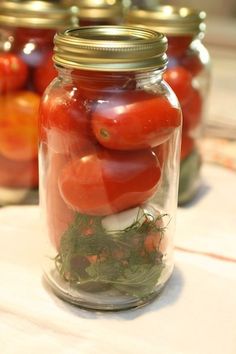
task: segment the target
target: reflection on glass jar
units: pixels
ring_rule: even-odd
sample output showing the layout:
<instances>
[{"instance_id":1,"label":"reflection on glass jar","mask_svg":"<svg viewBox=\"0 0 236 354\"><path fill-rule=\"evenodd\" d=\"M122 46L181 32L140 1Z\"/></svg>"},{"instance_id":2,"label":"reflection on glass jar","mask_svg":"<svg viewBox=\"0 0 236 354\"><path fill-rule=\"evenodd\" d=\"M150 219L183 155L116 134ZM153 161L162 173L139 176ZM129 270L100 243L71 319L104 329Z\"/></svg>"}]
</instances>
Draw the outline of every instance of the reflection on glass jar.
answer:
<instances>
[{"instance_id":1,"label":"reflection on glass jar","mask_svg":"<svg viewBox=\"0 0 236 354\"><path fill-rule=\"evenodd\" d=\"M204 110L209 89L210 75L209 55L207 50L204 46L201 41L204 35L205 27L205 13L187 8L177 8L169 6L161 6L147 10L133 9L127 15L126 22L132 24L147 26L151 28L165 33L168 39L168 68L164 75L164 80L171 86L178 98L182 109L183 117L183 123L180 176L178 204L183 204L189 201L194 197L198 190L200 185L200 177L201 159L198 147L198 140L202 133L204 122Z\"/></svg>"},{"instance_id":2,"label":"reflection on glass jar","mask_svg":"<svg viewBox=\"0 0 236 354\"><path fill-rule=\"evenodd\" d=\"M33 202L37 199L38 176L37 158L38 142L38 112L40 97L47 86L57 75L52 59L53 38L57 29L73 23L74 20L70 9L44 1L25 1L17 2L8 0L0 2L0 205L11 203Z\"/></svg>"},{"instance_id":3,"label":"reflection on glass jar","mask_svg":"<svg viewBox=\"0 0 236 354\"><path fill-rule=\"evenodd\" d=\"M128 308L144 304L156 296L167 281L173 271L173 238L177 200L177 191L180 147L181 113L177 99L170 88L161 79L166 66L166 38L157 32L129 27L107 27L85 27L56 36L56 54L54 58L58 69L58 77L44 95L40 108L40 188L41 204L45 218L47 248L44 267L45 277L56 294L63 299L84 307L107 310Z\"/></svg>"}]
</instances>

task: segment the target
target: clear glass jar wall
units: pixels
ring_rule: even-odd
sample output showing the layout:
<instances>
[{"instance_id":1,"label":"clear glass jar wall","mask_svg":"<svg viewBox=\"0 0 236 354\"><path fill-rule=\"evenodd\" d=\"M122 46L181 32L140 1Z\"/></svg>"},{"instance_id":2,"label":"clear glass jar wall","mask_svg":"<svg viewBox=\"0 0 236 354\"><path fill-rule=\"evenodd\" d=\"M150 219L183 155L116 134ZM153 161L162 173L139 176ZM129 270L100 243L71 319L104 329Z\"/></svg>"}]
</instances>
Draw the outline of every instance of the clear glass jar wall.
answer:
<instances>
[{"instance_id":1,"label":"clear glass jar wall","mask_svg":"<svg viewBox=\"0 0 236 354\"><path fill-rule=\"evenodd\" d=\"M202 135L204 127L204 123L206 103L209 90L210 78L210 64L208 52L202 43L200 39L192 36L179 36L171 37L167 36L170 44L168 51L169 62L167 71L164 75L165 81L172 87L178 98L182 109L183 117L183 129L182 134L181 157L179 189L178 201L179 205L185 204L193 199L200 187L200 173L202 161L199 146L199 139Z\"/></svg>"},{"instance_id":2,"label":"clear glass jar wall","mask_svg":"<svg viewBox=\"0 0 236 354\"><path fill-rule=\"evenodd\" d=\"M41 95L50 82L57 74L52 60L53 40L57 27L72 23L72 16L69 9L44 1L24 1L20 2L8 1L2 1L0 5L0 122L0 205L22 203L32 203L37 201L38 175L38 110Z\"/></svg>"},{"instance_id":3,"label":"clear glass jar wall","mask_svg":"<svg viewBox=\"0 0 236 354\"><path fill-rule=\"evenodd\" d=\"M78 58L69 52L60 52L60 35L56 40L56 64L64 62L66 67L58 67L59 77L46 91L40 109L40 185L41 205L44 213L47 250L45 258L44 270L47 281L58 296L68 301L88 308L108 310L128 308L144 304L157 295L170 276L173 269L173 238L177 200L177 193L181 121L181 113L177 99L171 90L162 80L166 57L154 58L156 65L148 63L150 52L150 36L153 41L154 53L159 50L157 44L165 51L167 42L160 44L164 37L152 31L122 27L118 29L111 27L90 29L86 35L86 27L71 34L69 30L62 40L63 47L68 50L71 37L82 42L88 33L87 51L89 46L89 41L93 37L94 57L88 52L88 58L79 57L79 50L82 46L80 42L77 48ZM97 71L98 58L104 55L107 59ZM142 66L142 59L146 68L137 70L137 65ZM77 69L76 64L85 66L83 70ZM103 50L99 51L94 43L98 43ZM108 67L113 67L113 71L106 71ZM133 69L130 63L133 58Z\"/></svg>"},{"instance_id":4,"label":"clear glass jar wall","mask_svg":"<svg viewBox=\"0 0 236 354\"><path fill-rule=\"evenodd\" d=\"M200 185L200 177L201 159L199 149L199 139L202 135L204 124L204 114L210 82L210 63L208 51L201 42L205 29L205 13L187 8L177 8L169 6L161 6L147 10L133 9L128 13L126 22L138 25L142 25L164 32L168 39L168 68L164 75L164 80L172 87L178 98L182 109L183 117L183 124L180 173L179 192L178 200L180 205L190 201L196 194Z\"/></svg>"}]
</instances>

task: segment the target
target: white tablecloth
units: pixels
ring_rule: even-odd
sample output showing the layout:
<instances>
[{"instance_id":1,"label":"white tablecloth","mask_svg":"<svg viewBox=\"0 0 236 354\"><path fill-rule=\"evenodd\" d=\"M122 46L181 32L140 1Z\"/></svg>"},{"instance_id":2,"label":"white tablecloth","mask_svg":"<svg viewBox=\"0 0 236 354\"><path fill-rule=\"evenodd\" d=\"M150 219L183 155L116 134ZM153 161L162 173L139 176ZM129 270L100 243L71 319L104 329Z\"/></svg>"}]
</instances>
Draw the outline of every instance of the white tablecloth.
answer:
<instances>
[{"instance_id":1,"label":"white tablecloth","mask_svg":"<svg viewBox=\"0 0 236 354\"><path fill-rule=\"evenodd\" d=\"M196 251L227 260L231 259L236 261L236 173L220 167L205 165L203 171L202 183L200 192L193 202L186 207L178 209L176 244L180 248L186 249L190 251Z\"/></svg>"},{"instance_id":2,"label":"white tablecloth","mask_svg":"<svg viewBox=\"0 0 236 354\"><path fill-rule=\"evenodd\" d=\"M40 262L43 249L38 207L8 207L0 210L0 350L0 354L94 354L144 354L236 354L236 204L235 200L236 184L236 174L220 167L206 165L203 169L203 189L198 198L192 205L178 210L178 219L175 243L176 247L176 266L173 276L159 297L152 303L142 308L114 313L103 313L83 310L62 302L52 294L42 281Z\"/></svg>"}]
</instances>

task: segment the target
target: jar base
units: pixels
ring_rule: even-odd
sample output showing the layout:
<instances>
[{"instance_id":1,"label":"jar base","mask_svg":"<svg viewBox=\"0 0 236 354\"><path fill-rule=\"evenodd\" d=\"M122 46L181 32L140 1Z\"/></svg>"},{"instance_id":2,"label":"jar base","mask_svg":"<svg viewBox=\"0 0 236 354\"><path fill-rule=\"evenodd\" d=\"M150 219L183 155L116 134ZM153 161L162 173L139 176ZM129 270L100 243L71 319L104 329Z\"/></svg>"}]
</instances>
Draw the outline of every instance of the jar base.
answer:
<instances>
[{"instance_id":1,"label":"jar base","mask_svg":"<svg viewBox=\"0 0 236 354\"><path fill-rule=\"evenodd\" d=\"M138 298L134 296L128 296L123 295L118 297L116 293L114 297L114 290L110 290L101 291L95 294L89 293L85 291L76 291L76 295L73 295L73 289L68 285L55 283L53 278L44 273L44 278L46 282L55 295L59 298L69 303L82 308L90 310L111 311L118 311L141 307L148 304L154 300L160 293L165 286L171 275L173 271L173 267L167 271L163 276L160 283L156 286L153 292L149 294L142 297Z\"/></svg>"}]
</instances>

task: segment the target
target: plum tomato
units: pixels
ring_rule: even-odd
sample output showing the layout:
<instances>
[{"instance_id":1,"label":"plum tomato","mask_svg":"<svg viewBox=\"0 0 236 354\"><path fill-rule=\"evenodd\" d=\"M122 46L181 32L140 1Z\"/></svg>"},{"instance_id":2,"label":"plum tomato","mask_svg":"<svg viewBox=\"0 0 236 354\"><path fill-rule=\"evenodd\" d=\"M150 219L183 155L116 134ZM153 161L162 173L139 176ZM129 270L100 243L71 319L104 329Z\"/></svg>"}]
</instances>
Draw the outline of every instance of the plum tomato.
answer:
<instances>
[{"instance_id":1,"label":"plum tomato","mask_svg":"<svg viewBox=\"0 0 236 354\"><path fill-rule=\"evenodd\" d=\"M72 70L72 77L74 77L74 81L76 85L82 94L88 99L96 100L104 97L109 93L113 93L118 92L122 90L133 89L135 88L136 84L135 78L133 73L125 72L118 73L108 72L91 71L77 70Z\"/></svg>"},{"instance_id":2,"label":"plum tomato","mask_svg":"<svg viewBox=\"0 0 236 354\"><path fill-rule=\"evenodd\" d=\"M39 95L28 91L18 91L20 92L10 94L5 97L0 97L0 152L4 157L15 160L30 160L37 157L38 145L38 110L40 99Z\"/></svg>"},{"instance_id":3,"label":"plum tomato","mask_svg":"<svg viewBox=\"0 0 236 354\"><path fill-rule=\"evenodd\" d=\"M192 76L187 70L180 66L178 66L167 69L163 76L164 80L169 84L175 93L180 103L181 104L182 104L188 100L189 96L191 96L193 88L192 87Z\"/></svg>"},{"instance_id":4,"label":"plum tomato","mask_svg":"<svg viewBox=\"0 0 236 354\"><path fill-rule=\"evenodd\" d=\"M47 217L49 232L49 236L52 243L55 248L59 251L60 241L61 237L68 227L68 226L73 220L74 216L74 212L66 205L59 192L58 185L58 177L62 169L68 161L68 156L54 153L49 153L49 166L46 177L45 181L46 195L46 203Z\"/></svg>"},{"instance_id":5,"label":"plum tomato","mask_svg":"<svg viewBox=\"0 0 236 354\"><path fill-rule=\"evenodd\" d=\"M195 143L193 138L185 134L183 135L182 135L181 152L181 161L185 159L193 150L195 146Z\"/></svg>"},{"instance_id":6,"label":"plum tomato","mask_svg":"<svg viewBox=\"0 0 236 354\"><path fill-rule=\"evenodd\" d=\"M13 188L33 188L38 186L38 163L37 159L32 160L28 161L17 161L5 158L5 157L0 155L0 187Z\"/></svg>"},{"instance_id":7,"label":"plum tomato","mask_svg":"<svg viewBox=\"0 0 236 354\"><path fill-rule=\"evenodd\" d=\"M5 93L20 89L24 87L26 83L28 75L28 68L21 58L14 54L8 53L1 53L0 56L0 94L5 94Z\"/></svg>"},{"instance_id":8,"label":"plum tomato","mask_svg":"<svg viewBox=\"0 0 236 354\"><path fill-rule=\"evenodd\" d=\"M201 123L202 111L202 104L203 106L202 98L200 93L197 89L193 89L192 95L191 96L187 102L183 105L182 104L183 122L183 133L188 132L194 130Z\"/></svg>"},{"instance_id":9,"label":"plum tomato","mask_svg":"<svg viewBox=\"0 0 236 354\"><path fill-rule=\"evenodd\" d=\"M172 57L171 56L175 57L184 55L185 51L186 52L190 45L193 39L191 36L168 36L168 48L167 53L168 57Z\"/></svg>"},{"instance_id":10,"label":"plum tomato","mask_svg":"<svg viewBox=\"0 0 236 354\"><path fill-rule=\"evenodd\" d=\"M74 159L64 167L59 178L59 187L62 197L69 207L81 213L92 215L107 215L119 212L143 203L151 197L156 192L161 175L161 169L158 161L155 155L150 149L135 151L114 151L103 149L94 154L88 155L78 159Z\"/></svg>"},{"instance_id":11,"label":"plum tomato","mask_svg":"<svg viewBox=\"0 0 236 354\"><path fill-rule=\"evenodd\" d=\"M172 106L168 99L163 96L158 96L142 91L124 91L112 96L98 103L92 115L92 125L93 131L99 143L105 147L110 149L121 150L136 150L156 146L167 140L173 132L175 128L181 125L181 115L180 110L176 107Z\"/></svg>"},{"instance_id":12,"label":"plum tomato","mask_svg":"<svg viewBox=\"0 0 236 354\"><path fill-rule=\"evenodd\" d=\"M71 85L72 86L61 87L52 89L49 95L47 93L43 98L40 107L39 113L40 129L40 140L48 143L48 144L55 152L62 153L74 153L82 151L91 151L93 144L97 144L96 140L93 134L90 121L91 109L89 102L79 95L77 89Z\"/></svg>"},{"instance_id":13,"label":"plum tomato","mask_svg":"<svg viewBox=\"0 0 236 354\"><path fill-rule=\"evenodd\" d=\"M54 66L54 64L52 58L53 53L51 52L50 52L46 54L42 64L35 68L34 73L34 84L36 91L40 94L42 94L53 79L57 76L57 72Z\"/></svg>"}]
</instances>

